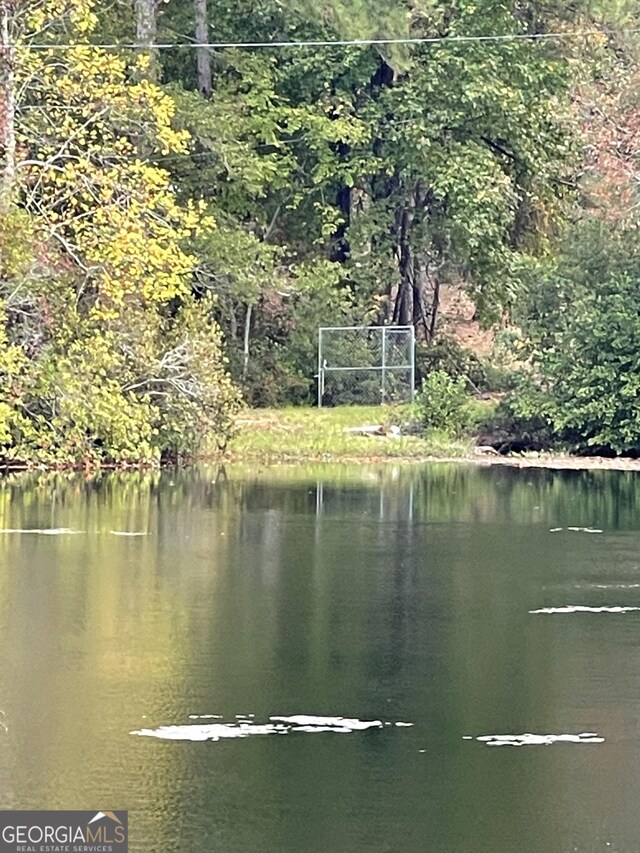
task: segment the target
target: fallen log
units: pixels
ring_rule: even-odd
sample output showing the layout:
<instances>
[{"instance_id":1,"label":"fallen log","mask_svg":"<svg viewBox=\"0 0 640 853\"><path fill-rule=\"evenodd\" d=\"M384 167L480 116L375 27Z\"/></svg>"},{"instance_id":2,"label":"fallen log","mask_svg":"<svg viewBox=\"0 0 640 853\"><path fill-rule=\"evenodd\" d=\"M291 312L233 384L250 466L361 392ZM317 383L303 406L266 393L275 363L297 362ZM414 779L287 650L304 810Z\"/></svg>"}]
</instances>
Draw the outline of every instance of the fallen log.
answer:
<instances>
[{"instance_id":1,"label":"fallen log","mask_svg":"<svg viewBox=\"0 0 640 853\"><path fill-rule=\"evenodd\" d=\"M392 425L388 427L383 425L363 425L361 426L344 428L344 432L354 435L375 436L383 436L395 438L401 437L401 431L399 427L395 425Z\"/></svg>"}]
</instances>

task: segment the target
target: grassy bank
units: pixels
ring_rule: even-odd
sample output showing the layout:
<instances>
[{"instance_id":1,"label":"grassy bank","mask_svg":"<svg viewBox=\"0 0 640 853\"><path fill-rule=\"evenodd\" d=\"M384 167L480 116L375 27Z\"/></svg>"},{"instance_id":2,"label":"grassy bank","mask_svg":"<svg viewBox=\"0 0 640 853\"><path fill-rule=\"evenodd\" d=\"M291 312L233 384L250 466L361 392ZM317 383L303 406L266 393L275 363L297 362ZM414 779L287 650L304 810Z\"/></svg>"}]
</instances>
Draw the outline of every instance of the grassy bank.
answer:
<instances>
[{"instance_id":1,"label":"grassy bank","mask_svg":"<svg viewBox=\"0 0 640 853\"><path fill-rule=\"evenodd\" d=\"M296 408L247 410L238 419L238 433L229 446L229 456L236 460L290 461L297 460L324 461L375 461L388 459L407 460L460 457L470 456L472 450L471 442L453 441L435 434L427 438L406 435L402 437L358 435L348 432L350 428L376 424L401 424L408 418L404 408L351 406L337 408Z\"/></svg>"},{"instance_id":2,"label":"grassy bank","mask_svg":"<svg viewBox=\"0 0 640 853\"><path fill-rule=\"evenodd\" d=\"M354 435L346 430L368 424L401 424L408 419L405 407L354 407L320 409L295 407L280 409L245 410L238 418L238 433L230 444L226 456L228 461L256 463L335 462L436 461L464 461L484 465L503 465L524 468L546 468L562 470L592 470L596 469L640 471L640 460L625 458L581 457L555 452L516 454L506 456L477 454L472 440L452 440L442 435L433 434L427 437L409 435L400 437Z\"/></svg>"}]
</instances>

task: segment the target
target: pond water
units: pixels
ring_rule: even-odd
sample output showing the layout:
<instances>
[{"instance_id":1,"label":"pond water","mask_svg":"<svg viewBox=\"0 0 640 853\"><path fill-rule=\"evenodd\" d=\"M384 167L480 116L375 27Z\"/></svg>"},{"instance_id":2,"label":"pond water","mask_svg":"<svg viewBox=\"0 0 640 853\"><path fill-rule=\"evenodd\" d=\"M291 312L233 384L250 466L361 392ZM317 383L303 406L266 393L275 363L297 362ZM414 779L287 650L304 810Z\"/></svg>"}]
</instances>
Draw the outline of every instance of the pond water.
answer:
<instances>
[{"instance_id":1,"label":"pond water","mask_svg":"<svg viewBox=\"0 0 640 853\"><path fill-rule=\"evenodd\" d=\"M640 848L640 611L640 501L640 480L633 473L575 472L433 465L426 467L281 467L256 471L237 468L106 476L95 482L57 476L6 478L0 489L0 809L128 809L132 852L411 853L637 853Z\"/></svg>"}]
</instances>

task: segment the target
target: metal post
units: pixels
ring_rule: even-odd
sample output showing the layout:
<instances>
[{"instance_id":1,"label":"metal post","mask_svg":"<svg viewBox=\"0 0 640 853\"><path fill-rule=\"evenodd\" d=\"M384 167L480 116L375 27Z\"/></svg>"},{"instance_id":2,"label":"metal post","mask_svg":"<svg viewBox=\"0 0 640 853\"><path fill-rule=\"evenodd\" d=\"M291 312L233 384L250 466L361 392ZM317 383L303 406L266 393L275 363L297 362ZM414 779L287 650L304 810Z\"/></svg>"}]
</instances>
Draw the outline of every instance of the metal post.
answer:
<instances>
[{"instance_id":1,"label":"metal post","mask_svg":"<svg viewBox=\"0 0 640 853\"><path fill-rule=\"evenodd\" d=\"M385 404L386 388L386 336L387 328L383 326L382 333L382 362L381 385L381 403Z\"/></svg>"}]
</instances>

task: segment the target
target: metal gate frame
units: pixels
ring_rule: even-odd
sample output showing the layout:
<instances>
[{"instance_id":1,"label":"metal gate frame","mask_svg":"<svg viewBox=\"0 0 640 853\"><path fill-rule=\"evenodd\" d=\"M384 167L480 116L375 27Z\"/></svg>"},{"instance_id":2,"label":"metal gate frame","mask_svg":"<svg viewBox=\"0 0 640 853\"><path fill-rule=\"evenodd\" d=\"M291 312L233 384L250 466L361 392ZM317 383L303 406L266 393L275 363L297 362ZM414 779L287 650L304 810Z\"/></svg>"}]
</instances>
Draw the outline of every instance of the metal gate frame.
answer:
<instances>
[{"instance_id":1,"label":"metal gate frame","mask_svg":"<svg viewBox=\"0 0 640 853\"><path fill-rule=\"evenodd\" d=\"M379 326L364 326L345 326L319 327L318 346L318 407L322 408L322 401L325 391L325 373L330 372L357 371L381 371L381 404L384 405L385 383L387 371L410 370L410 400L413 401L415 392L415 329L413 325ZM334 332L343 331L381 331L382 344L381 349L381 365L346 367L326 367L326 359L323 363L322 350L322 335L324 331ZM387 337L388 332L396 333L400 331L405 331L409 333L410 340L411 358L410 363L400 365L396 364L390 365L386 364Z\"/></svg>"}]
</instances>

